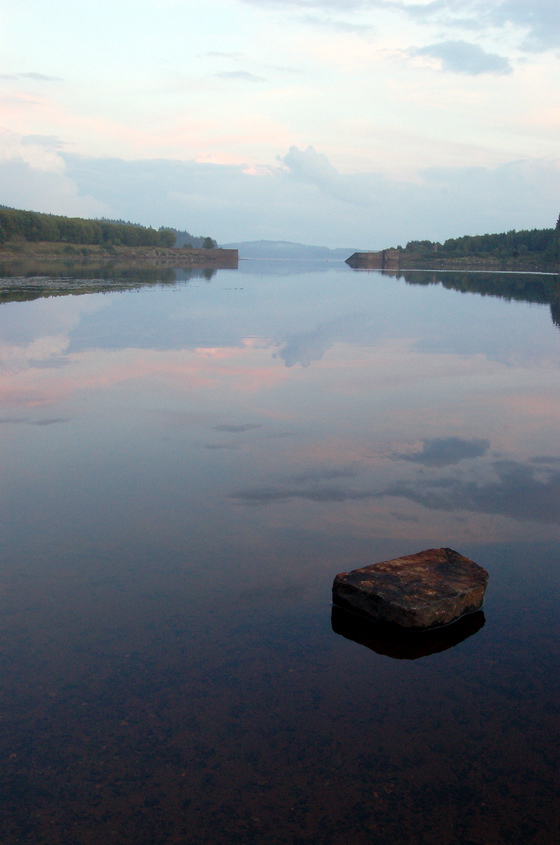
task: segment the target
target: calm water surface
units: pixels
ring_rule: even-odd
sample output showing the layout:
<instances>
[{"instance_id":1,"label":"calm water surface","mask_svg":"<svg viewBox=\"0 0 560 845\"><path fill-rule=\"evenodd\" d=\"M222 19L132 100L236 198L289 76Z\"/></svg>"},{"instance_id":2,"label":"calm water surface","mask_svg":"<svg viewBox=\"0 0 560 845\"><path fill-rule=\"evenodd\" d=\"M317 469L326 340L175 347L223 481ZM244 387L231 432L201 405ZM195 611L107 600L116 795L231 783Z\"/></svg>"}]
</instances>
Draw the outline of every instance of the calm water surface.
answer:
<instances>
[{"instance_id":1,"label":"calm water surface","mask_svg":"<svg viewBox=\"0 0 560 845\"><path fill-rule=\"evenodd\" d=\"M557 278L410 273L405 277L352 271L343 264L241 262L241 268L121 291L42 297L36 279L8 282L0 308L1 363L0 752L0 842L52 845L215 843L431 844L548 843L557 842L558 582L560 519L560 361ZM330 589L336 572L436 546L451 546L488 569L490 578L484 610L450 633L410 645L331 612Z\"/></svg>"}]
</instances>

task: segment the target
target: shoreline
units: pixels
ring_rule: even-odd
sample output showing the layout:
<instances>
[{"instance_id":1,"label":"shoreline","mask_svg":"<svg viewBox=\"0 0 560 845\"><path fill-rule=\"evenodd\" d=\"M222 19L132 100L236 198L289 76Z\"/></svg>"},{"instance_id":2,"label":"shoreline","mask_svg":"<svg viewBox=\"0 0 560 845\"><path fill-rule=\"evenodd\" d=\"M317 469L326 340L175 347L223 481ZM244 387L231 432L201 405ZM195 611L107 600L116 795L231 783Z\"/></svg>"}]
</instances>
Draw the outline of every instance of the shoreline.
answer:
<instances>
[{"instance_id":1,"label":"shoreline","mask_svg":"<svg viewBox=\"0 0 560 845\"><path fill-rule=\"evenodd\" d=\"M505 258L501 259L495 256L487 256L439 257L437 253L423 254L408 253L395 249L389 249L376 252L357 252L346 259L346 263L354 269L377 269L400 272L408 270L456 271L476 272L526 272L559 274L559 265L554 262L540 260L534 257Z\"/></svg>"},{"instance_id":2,"label":"shoreline","mask_svg":"<svg viewBox=\"0 0 560 845\"><path fill-rule=\"evenodd\" d=\"M236 269L238 265L238 251L234 249L194 249L161 247L107 246L87 244L82 245L76 244L22 241L6 243L0 247L0 266L10 269L26 264L50 265L57 263L67 266L100 266L106 268L124 266L131 268L135 266L162 266L182 268L207 267Z\"/></svg>"}]
</instances>

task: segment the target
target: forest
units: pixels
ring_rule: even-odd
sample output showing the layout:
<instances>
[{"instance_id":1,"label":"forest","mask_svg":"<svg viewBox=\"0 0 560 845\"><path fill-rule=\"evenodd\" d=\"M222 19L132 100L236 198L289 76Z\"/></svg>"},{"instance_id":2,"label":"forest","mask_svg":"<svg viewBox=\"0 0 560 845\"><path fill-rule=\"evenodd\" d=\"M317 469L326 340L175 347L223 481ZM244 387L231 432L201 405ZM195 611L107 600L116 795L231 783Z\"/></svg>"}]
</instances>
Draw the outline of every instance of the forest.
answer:
<instances>
[{"instance_id":1,"label":"forest","mask_svg":"<svg viewBox=\"0 0 560 845\"><path fill-rule=\"evenodd\" d=\"M560 215L555 228L524 230L512 230L504 233L469 236L448 239L443 243L421 240L407 242L405 249L398 247L405 256L413 256L417 258L432 256L436 254L441 258L463 258L490 257L501 260L512 259L533 258L552 263L558 262L560 242Z\"/></svg>"},{"instance_id":2,"label":"forest","mask_svg":"<svg viewBox=\"0 0 560 845\"><path fill-rule=\"evenodd\" d=\"M85 245L150 247L174 247L176 238L175 232L168 229L155 229L121 221L113 222L105 220L74 218L30 211L19 210L0 206L0 244L16 239L34 242L43 241Z\"/></svg>"}]
</instances>

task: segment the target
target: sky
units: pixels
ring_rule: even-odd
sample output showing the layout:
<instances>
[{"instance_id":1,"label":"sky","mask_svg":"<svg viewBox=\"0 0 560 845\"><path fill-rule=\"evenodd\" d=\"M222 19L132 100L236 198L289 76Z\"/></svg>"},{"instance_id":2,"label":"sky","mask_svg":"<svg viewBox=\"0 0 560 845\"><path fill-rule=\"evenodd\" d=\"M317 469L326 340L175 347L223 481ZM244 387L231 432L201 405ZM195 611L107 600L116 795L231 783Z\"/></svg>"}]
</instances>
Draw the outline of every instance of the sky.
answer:
<instances>
[{"instance_id":1,"label":"sky","mask_svg":"<svg viewBox=\"0 0 560 845\"><path fill-rule=\"evenodd\" d=\"M558 0L182 0L58 0L55 7L38 0L0 1L0 205L73 216L118 218L153 226L170 226L225 243L263 239L375 250L425 238L440 241L456 236L555 226L560 210L560 22Z\"/></svg>"}]
</instances>

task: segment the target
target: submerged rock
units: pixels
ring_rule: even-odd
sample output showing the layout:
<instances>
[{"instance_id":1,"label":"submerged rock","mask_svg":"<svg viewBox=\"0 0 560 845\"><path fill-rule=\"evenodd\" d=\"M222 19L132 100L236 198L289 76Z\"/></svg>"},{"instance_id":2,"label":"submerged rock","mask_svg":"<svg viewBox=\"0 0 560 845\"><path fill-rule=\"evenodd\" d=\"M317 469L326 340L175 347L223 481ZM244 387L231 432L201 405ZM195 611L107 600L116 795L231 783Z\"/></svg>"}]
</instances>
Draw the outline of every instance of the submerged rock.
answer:
<instances>
[{"instance_id":1,"label":"submerged rock","mask_svg":"<svg viewBox=\"0 0 560 845\"><path fill-rule=\"evenodd\" d=\"M428 549L415 554L371 565L348 572L338 573L333 582L333 604L361 614L379 623L389 623L412 629L423 629L449 624L465 614L478 610L482 605L489 574L477 564L449 548Z\"/></svg>"}]
</instances>

